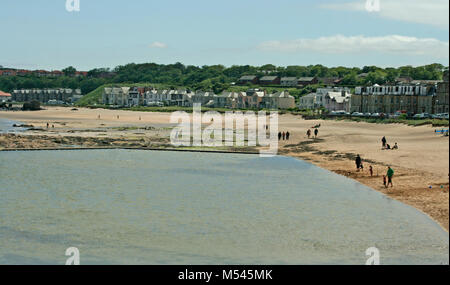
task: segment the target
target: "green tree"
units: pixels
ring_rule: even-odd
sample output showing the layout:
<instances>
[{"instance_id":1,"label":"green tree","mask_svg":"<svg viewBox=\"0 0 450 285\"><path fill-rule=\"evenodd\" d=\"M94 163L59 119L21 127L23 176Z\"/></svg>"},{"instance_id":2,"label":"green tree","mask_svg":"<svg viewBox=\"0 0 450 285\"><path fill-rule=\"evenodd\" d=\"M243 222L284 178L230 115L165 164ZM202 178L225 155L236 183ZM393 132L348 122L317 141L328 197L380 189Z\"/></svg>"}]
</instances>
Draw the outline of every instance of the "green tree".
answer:
<instances>
[{"instance_id":1,"label":"green tree","mask_svg":"<svg viewBox=\"0 0 450 285\"><path fill-rule=\"evenodd\" d=\"M66 68L61 71L66 75L64 76L74 76L77 70L74 67L70 66Z\"/></svg>"}]
</instances>

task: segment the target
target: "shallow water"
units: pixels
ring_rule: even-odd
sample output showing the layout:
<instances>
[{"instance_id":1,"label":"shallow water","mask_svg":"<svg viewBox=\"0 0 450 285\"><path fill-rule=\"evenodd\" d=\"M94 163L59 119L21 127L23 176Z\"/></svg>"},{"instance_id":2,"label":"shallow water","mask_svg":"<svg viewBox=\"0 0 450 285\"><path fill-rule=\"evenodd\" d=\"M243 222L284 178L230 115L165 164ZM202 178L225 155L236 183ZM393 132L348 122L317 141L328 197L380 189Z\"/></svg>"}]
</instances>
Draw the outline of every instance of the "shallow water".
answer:
<instances>
[{"instance_id":1,"label":"shallow water","mask_svg":"<svg viewBox=\"0 0 450 285\"><path fill-rule=\"evenodd\" d=\"M367 258L365 249L375 246L380 250L381 264L448 264L449 235L426 216L414 209L382 195L354 181L295 159L285 157L263 158L253 155L166 152L128 150L87 150L72 151L0 152L0 264L65 264L65 248L76 247L80 250L82 264L364 264Z\"/></svg>"},{"instance_id":2,"label":"shallow water","mask_svg":"<svg viewBox=\"0 0 450 285\"><path fill-rule=\"evenodd\" d=\"M24 128L16 128L12 126L15 124L21 125L20 124L22 123L14 121L0 118L0 133L13 133L22 132L28 129Z\"/></svg>"}]
</instances>

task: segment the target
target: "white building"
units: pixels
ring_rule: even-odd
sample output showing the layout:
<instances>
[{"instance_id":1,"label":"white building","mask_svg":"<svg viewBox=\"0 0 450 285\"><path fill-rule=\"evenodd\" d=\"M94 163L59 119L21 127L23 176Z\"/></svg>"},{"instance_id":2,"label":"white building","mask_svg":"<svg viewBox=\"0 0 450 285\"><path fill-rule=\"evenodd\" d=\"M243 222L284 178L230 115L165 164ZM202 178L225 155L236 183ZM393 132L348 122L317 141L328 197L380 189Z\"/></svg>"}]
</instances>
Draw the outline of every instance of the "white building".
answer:
<instances>
[{"instance_id":1,"label":"white building","mask_svg":"<svg viewBox=\"0 0 450 285\"><path fill-rule=\"evenodd\" d=\"M130 89L130 87L108 87L104 89L103 96L103 104L108 105L122 106L126 106L128 103L128 92Z\"/></svg>"},{"instance_id":2,"label":"white building","mask_svg":"<svg viewBox=\"0 0 450 285\"><path fill-rule=\"evenodd\" d=\"M324 108L328 110L329 111L343 111L350 112L351 102L351 94L345 91L337 92L332 91L334 92L327 92L327 93L324 98Z\"/></svg>"},{"instance_id":3,"label":"white building","mask_svg":"<svg viewBox=\"0 0 450 285\"><path fill-rule=\"evenodd\" d=\"M299 106L298 104L299 109L304 110L302 109L311 110L318 109L323 106L323 104L322 100L324 96L316 93L310 93L310 94L300 97L299 102Z\"/></svg>"}]
</instances>

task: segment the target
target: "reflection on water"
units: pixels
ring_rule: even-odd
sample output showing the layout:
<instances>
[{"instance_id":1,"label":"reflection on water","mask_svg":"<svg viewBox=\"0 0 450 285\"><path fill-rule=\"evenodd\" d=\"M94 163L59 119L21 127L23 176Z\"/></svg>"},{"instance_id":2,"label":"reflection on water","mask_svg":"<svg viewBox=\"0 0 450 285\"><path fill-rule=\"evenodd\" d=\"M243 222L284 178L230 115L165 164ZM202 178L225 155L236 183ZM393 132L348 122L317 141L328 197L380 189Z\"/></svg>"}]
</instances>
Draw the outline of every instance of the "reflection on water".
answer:
<instances>
[{"instance_id":1,"label":"reflection on water","mask_svg":"<svg viewBox=\"0 0 450 285\"><path fill-rule=\"evenodd\" d=\"M79 247L82 264L355 264L365 264L365 249L375 246L380 249L381 264L432 264L448 263L448 234L427 217L410 207L388 198L360 184L298 160L284 157L266 158L250 155L242 155L116 150L91 150L87 151L56 151L0 153L0 264L65 264L65 248Z\"/></svg>"}]
</instances>

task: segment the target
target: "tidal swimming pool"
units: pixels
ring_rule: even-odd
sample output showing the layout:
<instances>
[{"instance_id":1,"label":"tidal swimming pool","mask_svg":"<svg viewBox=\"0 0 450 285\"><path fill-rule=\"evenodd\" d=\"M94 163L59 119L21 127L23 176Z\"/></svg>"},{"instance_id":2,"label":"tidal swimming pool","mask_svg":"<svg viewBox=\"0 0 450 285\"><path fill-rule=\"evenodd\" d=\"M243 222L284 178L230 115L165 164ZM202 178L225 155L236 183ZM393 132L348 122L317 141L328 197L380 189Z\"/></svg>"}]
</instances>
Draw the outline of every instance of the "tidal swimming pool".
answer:
<instances>
[{"instance_id":1,"label":"tidal swimming pool","mask_svg":"<svg viewBox=\"0 0 450 285\"><path fill-rule=\"evenodd\" d=\"M64 253L68 247L78 247L82 264L363 264L367 261L366 248L375 247L379 249L381 264L449 264L449 238L447 233L428 217L411 207L391 199L356 182L296 159L285 157L261 158L255 155L148 151L138 150L80 150L68 151L0 152L0 264L64 264L67 258Z\"/></svg>"}]
</instances>

